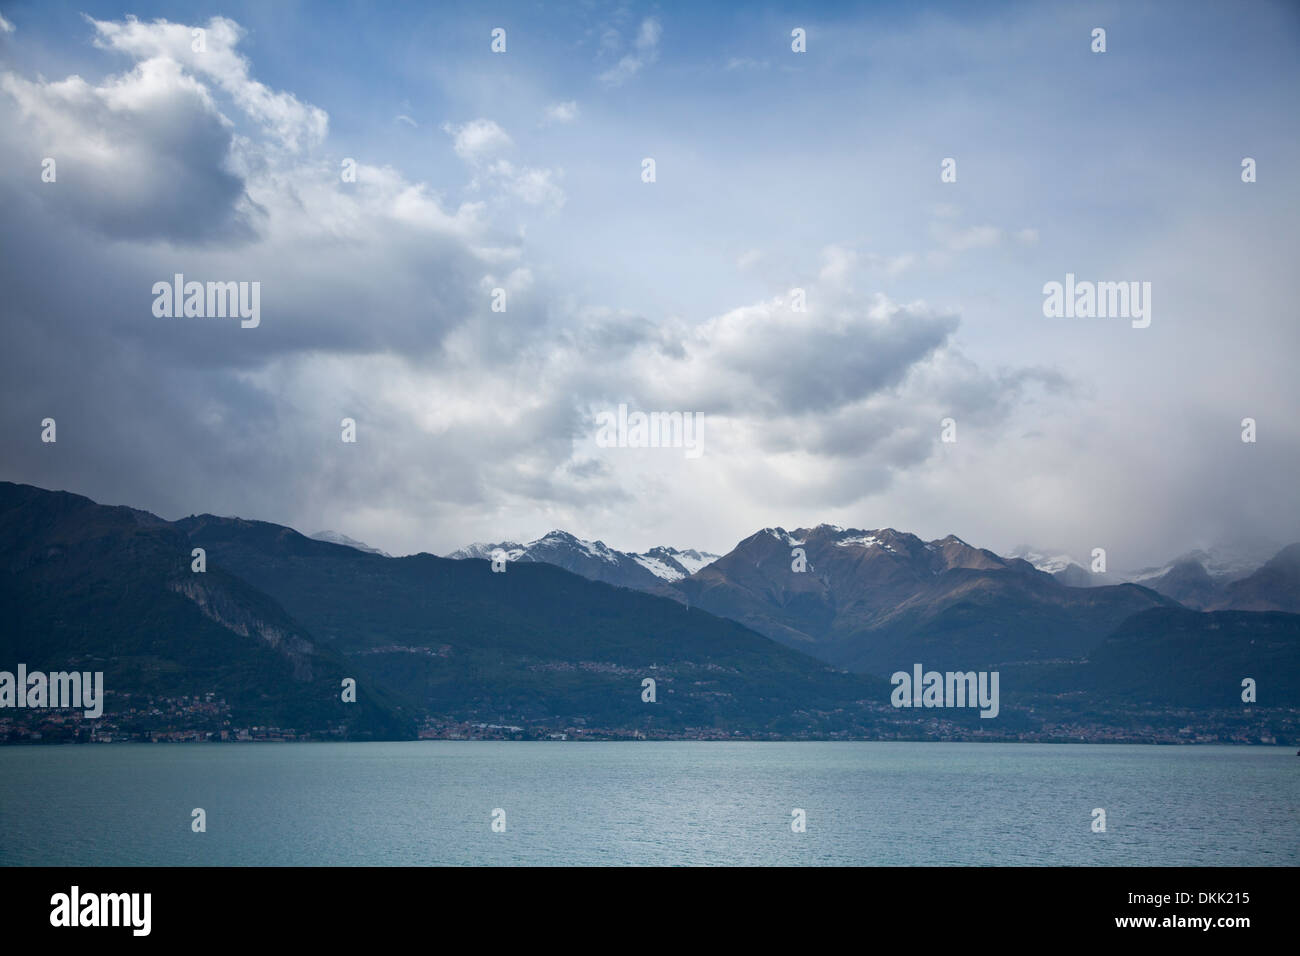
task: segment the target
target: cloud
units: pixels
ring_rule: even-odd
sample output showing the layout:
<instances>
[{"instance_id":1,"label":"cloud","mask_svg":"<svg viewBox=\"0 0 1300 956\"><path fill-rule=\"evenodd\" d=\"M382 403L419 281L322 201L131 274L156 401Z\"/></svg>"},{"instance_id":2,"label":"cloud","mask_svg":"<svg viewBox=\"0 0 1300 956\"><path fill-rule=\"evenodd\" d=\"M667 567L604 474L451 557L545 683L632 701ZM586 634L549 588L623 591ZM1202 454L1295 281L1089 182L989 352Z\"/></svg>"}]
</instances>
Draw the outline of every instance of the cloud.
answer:
<instances>
[{"instance_id":1,"label":"cloud","mask_svg":"<svg viewBox=\"0 0 1300 956\"><path fill-rule=\"evenodd\" d=\"M575 121L579 114L577 101L567 101L554 103L547 107L544 117L547 121L555 123L569 123Z\"/></svg>"},{"instance_id":2,"label":"cloud","mask_svg":"<svg viewBox=\"0 0 1300 956\"><path fill-rule=\"evenodd\" d=\"M0 180L0 198L28 239L0 264L8 299L12 348L0 361L8 391L0 425L10 435L52 413L71 435L63 465L17 441L9 475L178 514L210 509L314 526L337 526L332 509L352 508L349 526L396 551L433 547L418 529L436 527L453 537L481 537L483 516L526 525L540 513L580 515L595 532L621 503L650 500L671 508L673 475L594 448L593 410L616 403L705 412L714 459L700 466L724 486L790 467L785 486L839 501L884 486L932 452L930 420L942 409L996 421L1015 379L983 376L953 346L957 315L853 291L860 271L890 267L891 260L835 244L824 247L819 275L807 285L807 312L795 312L786 296L755 301L696 320L639 314L576 301L531 260L520 233L505 224L514 208L559 209L565 202L561 171L528 166L500 155L515 143L501 126L485 117L445 128L484 200L449 206L441 189L410 179L397 168L357 161L355 182L345 183L312 135L311 106L272 121L264 103L296 104L292 95L228 93L249 68L233 46L241 31L231 23L208 33L208 53L227 65L199 67L185 27L148 28L129 22L95 28L138 63L95 87L75 77L52 82L5 75L0 106L0 155L7 164L39 141L67 156L58 182ZM198 320L157 321L149 312L151 283L178 272L197 279L254 280L262 283L262 324L255 332ZM359 422L356 450L336 440L343 416ZM507 312L489 310L495 288L507 290ZM658 27L643 29L643 53L658 44ZM62 281L66 261L77 261L77 283ZM753 268L759 255L751 251L738 264Z\"/></svg>"},{"instance_id":3,"label":"cloud","mask_svg":"<svg viewBox=\"0 0 1300 956\"><path fill-rule=\"evenodd\" d=\"M473 190L489 189L499 196L506 196L530 206L557 209L564 205L566 196L558 181L564 174L559 170L519 166L505 158L491 159L497 154L514 146L512 138L495 121L480 118L459 126L444 124L443 129L453 137L453 148L460 157L477 170L469 187Z\"/></svg>"},{"instance_id":4,"label":"cloud","mask_svg":"<svg viewBox=\"0 0 1300 956\"><path fill-rule=\"evenodd\" d=\"M874 253L867 256L866 260L870 268L881 272L890 277L898 276L912 267L916 262L916 255L907 253L891 256L882 256Z\"/></svg>"},{"instance_id":5,"label":"cloud","mask_svg":"<svg viewBox=\"0 0 1300 956\"><path fill-rule=\"evenodd\" d=\"M638 30L634 45L634 52L630 52L621 57L613 67L599 75L599 80L607 86L616 87L621 85L641 71L644 67L657 61L659 54L659 44L662 34L662 27L657 19L651 17L643 20Z\"/></svg>"},{"instance_id":6,"label":"cloud","mask_svg":"<svg viewBox=\"0 0 1300 956\"><path fill-rule=\"evenodd\" d=\"M160 42L134 21L95 25L100 35L146 59L95 86L76 76L54 81L0 74L0 153L5 165L40 170L43 154L56 161L56 181L43 183L36 175L0 180L0 196L8 228L21 229L26 241L6 258L16 322L44 314L47 327L86 342L109 335L104 358L129 348L171 365L249 368L283 353L400 349L418 355L439 348L442 334L475 313L482 302L476 286L485 270L519 258L519 237L489 223L482 202L447 206L436 191L387 167L356 162L356 182L343 182L339 160L287 148L282 123L264 123L257 98L237 97L252 113L223 114L209 70L192 73L188 44L173 60L170 25ZM256 346L192 321L163 325L151 315L151 285L179 273L203 281L260 281L264 296ZM208 33L207 55L243 64L222 38L241 35L231 23ZM405 306L375 309L376 288ZM521 192L546 195L545 185L525 180ZM76 262L75 282L59 278L68 262ZM239 133L239 119L258 120L247 134ZM297 99L268 93L273 102L296 103Z\"/></svg>"},{"instance_id":7,"label":"cloud","mask_svg":"<svg viewBox=\"0 0 1300 956\"><path fill-rule=\"evenodd\" d=\"M945 345L959 322L956 316L933 312L922 303L901 306L878 294L864 307L855 296L840 296L819 286L808 289L808 312L795 312L784 297L736 309L700 324L684 339L686 358L678 370L660 370L666 388L708 411L723 411L755 418L829 411L899 384L910 368Z\"/></svg>"},{"instance_id":8,"label":"cloud","mask_svg":"<svg viewBox=\"0 0 1300 956\"><path fill-rule=\"evenodd\" d=\"M0 15L0 33L15 33L15 26L1 14Z\"/></svg>"},{"instance_id":9,"label":"cloud","mask_svg":"<svg viewBox=\"0 0 1300 956\"><path fill-rule=\"evenodd\" d=\"M59 82L29 81L10 73L0 74L0 98L13 105L6 146L22 165L37 169L46 158L53 160L55 180L35 194L43 205L72 221L82 221L106 235L122 238L200 240L252 236L255 209L236 170L234 125L222 115L207 88L175 62L162 57L145 60L129 72L94 87L76 75Z\"/></svg>"},{"instance_id":10,"label":"cloud","mask_svg":"<svg viewBox=\"0 0 1300 956\"><path fill-rule=\"evenodd\" d=\"M662 28L657 19L647 18L641 23L635 45L638 50L644 53L656 50L662 34Z\"/></svg>"},{"instance_id":11,"label":"cloud","mask_svg":"<svg viewBox=\"0 0 1300 956\"><path fill-rule=\"evenodd\" d=\"M301 102L291 93L271 90L251 77L249 62L235 51L244 31L236 22L222 17L212 17L205 27L196 28L159 19L147 24L129 15L124 22L90 20L96 32L94 43L98 47L127 55L138 61L165 60L180 65L187 73L213 82L233 99L237 106L266 129L285 148L294 152L322 143L328 130L328 117L324 110Z\"/></svg>"},{"instance_id":12,"label":"cloud","mask_svg":"<svg viewBox=\"0 0 1300 956\"><path fill-rule=\"evenodd\" d=\"M499 181L501 189L530 206L543 206L556 209L564 205L567 196L556 181L562 174L556 170L532 168L518 168L506 160L499 160L490 167L489 174Z\"/></svg>"},{"instance_id":13,"label":"cloud","mask_svg":"<svg viewBox=\"0 0 1300 956\"><path fill-rule=\"evenodd\" d=\"M287 58L273 75L231 20L188 26L127 20L60 38L43 29L45 78L14 60L0 69L0 193L5 345L0 350L2 476L180 515L207 510L345 531L391 551L449 550L469 540L535 536L558 526L632 548L665 542L723 549L764 524L887 525L996 546L1001 535L1166 559L1188 534L1296 526L1292 502L1298 438L1286 276L1296 243L1285 212L1295 188L1279 179L1260 203L1187 172L1173 147L1141 169L1088 142L1063 155L1035 139L1031 121L1042 89L1065 91L1061 72L957 33L948 38L964 99L936 122L989 161L983 201L939 206L933 174L875 189L861 168L889 169L900 148L932 153L934 92L905 82L934 34L846 22L836 83L817 87L826 117L868 112L897 134L883 139L861 124L816 123L797 142L745 148L755 109L782 115L805 104L808 90L752 68L718 100L670 83L599 135L543 136L546 160L530 155L524 130L562 121L550 99L489 99L475 81L443 87L450 162L427 163L414 134L379 145L346 139L369 102L349 98L373 67L363 51L339 50L340 84L268 89L271 76L300 77L292 33L309 15L259 23L259 43ZM1152 327L1041 320L1041 283L1065 273L1154 280L1158 309ZM1180 84L1147 82L1170 71L1198 83L1193 47L1220 56L1196 33L1115 81L1155 97L1156 111L1083 91L1131 139L1158 116L1165 145L1184 141ZM655 450L596 448L594 411L618 405L705 413L705 455L693 462ZM262 325L153 318L150 286L179 272L192 279L261 281ZM640 14L619 33L579 23L598 64L566 66L628 84L676 54L656 31L635 42ZM654 117L675 117L682 191L669 195L612 180L623 146L654 132ZM1265 123L1281 99L1243 62L1229 123L1212 109L1196 115L1225 143L1250 131L1275 153L1288 128ZM1070 45L1057 24L994 16L980 38L1014 26L1028 50ZM1046 209L1072 224L1067 248L1025 226ZM447 74L472 79L483 51L447 47ZM1091 185L1101 170L1120 193L1099 212ZM1261 442L1243 446L1236 426L1246 414L1259 419ZM32 422L57 418L59 445L40 445ZM339 442L340 418L358 420L359 444ZM956 419L959 442L939 443L941 419ZM307 102L330 94L330 111L352 110L345 123ZM44 157L58 159L57 183L39 179ZM801 313L783 291L795 284L808 294ZM508 311L490 311L494 288L507 289ZM356 159L356 181L340 179L343 158ZM892 247L864 237L888 227Z\"/></svg>"},{"instance_id":14,"label":"cloud","mask_svg":"<svg viewBox=\"0 0 1300 956\"><path fill-rule=\"evenodd\" d=\"M410 117L403 114L399 114L394 119L395 122L401 122L406 124L413 128L418 128L418 124Z\"/></svg>"},{"instance_id":15,"label":"cloud","mask_svg":"<svg viewBox=\"0 0 1300 956\"><path fill-rule=\"evenodd\" d=\"M997 245L1002 241L1003 233L1001 229L990 225L971 226L964 228L951 227L945 224L935 226L934 235L948 251L959 252L974 249L990 248Z\"/></svg>"},{"instance_id":16,"label":"cloud","mask_svg":"<svg viewBox=\"0 0 1300 956\"><path fill-rule=\"evenodd\" d=\"M850 248L831 243L822 249L823 264L818 277L824 282L841 285L847 283L855 272L861 268L893 277L900 275L915 264L916 256L907 253L887 256L872 252L861 254Z\"/></svg>"},{"instance_id":17,"label":"cloud","mask_svg":"<svg viewBox=\"0 0 1300 956\"><path fill-rule=\"evenodd\" d=\"M824 264L819 276L823 281L841 283L845 281L857 264L857 255L855 251L841 246L832 244L823 248L822 253Z\"/></svg>"},{"instance_id":18,"label":"cloud","mask_svg":"<svg viewBox=\"0 0 1300 956\"><path fill-rule=\"evenodd\" d=\"M443 130L453 136L453 149L462 160L472 164L479 163L493 155L513 146L513 141L505 131L495 122L489 119L480 118L458 126L444 123Z\"/></svg>"}]
</instances>

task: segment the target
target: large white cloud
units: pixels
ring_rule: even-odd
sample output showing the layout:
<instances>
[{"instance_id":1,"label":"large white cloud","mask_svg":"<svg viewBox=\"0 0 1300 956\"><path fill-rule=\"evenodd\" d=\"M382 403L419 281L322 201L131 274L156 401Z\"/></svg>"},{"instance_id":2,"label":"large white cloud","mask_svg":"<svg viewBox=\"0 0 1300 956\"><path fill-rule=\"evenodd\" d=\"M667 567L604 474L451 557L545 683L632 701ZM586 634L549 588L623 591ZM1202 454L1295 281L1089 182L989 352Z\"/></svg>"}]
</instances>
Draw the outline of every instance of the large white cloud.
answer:
<instances>
[{"instance_id":1,"label":"large white cloud","mask_svg":"<svg viewBox=\"0 0 1300 956\"><path fill-rule=\"evenodd\" d=\"M243 32L238 24L224 17L214 17L206 24L192 27L160 20L145 24L132 16L121 22L91 20L96 32L95 43L102 48L125 54L136 60L166 59L183 67L187 72L215 83L232 98L239 108L264 127L281 146L295 151L320 144L328 131L328 116L323 109L302 103L291 93L271 90L251 77L249 61L235 51Z\"/></svg>"},{"instance_id":2,"label":"large white cloud","mask_svg":"<svg viewBox=\"0 0 1300 956\"><path fill-rule=\"evenodd\" d=\"M560 224L590 183L530 154L526 129L481 117L448 126L439 143L463 178L423 182L392 156L377 160L333 145L325 110L257 81L234 22L218 18L204 25L206 50L197 53L189 24L93 21L93 34L115 73L101 80L0 76L0 163L26 174L0 179L7 342L1 358L6 476L180 515L199 508L346 532L392 551L449 550L471 539L531 538L557 525L628 548L660 543L721 548L763 524L869 520L851 510L865 502L935 521L924 533L956 532L983 544L969 524L987 513L990 525L1022 509L1045 526L1074 494L1080 535L1106 502L1086 474L1066 486L1048 479L1117 447L1141 456L1142 440L1105 441L1104 415L1088 418L1086 448L1066 430L1042 433L1085 388L1051 368L991 367L961 342L961 309L880 293L877 283L913 269L919 255L859 252L851 243L826 244L803 284L807 311L795 311L790 293L745 296L698 314L640 314L627 302L594 302L550 273L547 256L527 242L529 216ZM259 329L152 317L150 287L178 271L190 278L261 281L263 318ZM597 448L594 414L621 403L647 410L705 413L704 456L695 462L663 450ZM1020 223L964 228L950 215L933 236L950 257L990 255ZM643 25L629 55L624 81L657 57L660 30ZM744 265L778 280L765 235ZM59 418L57 448L32 440L44 415ZM1260 446L1261 455L1286 474L1286 446ZM358 420L358 445L339 442L340 418ZM956 418L960 442L940 444L940 420ZM42 157L58 158L58 182L40 181ZM508 311L491 311L494 289L507 291ZM340 177L344 158L357 159L355 183Z\"/></svg>"}]
</instances>

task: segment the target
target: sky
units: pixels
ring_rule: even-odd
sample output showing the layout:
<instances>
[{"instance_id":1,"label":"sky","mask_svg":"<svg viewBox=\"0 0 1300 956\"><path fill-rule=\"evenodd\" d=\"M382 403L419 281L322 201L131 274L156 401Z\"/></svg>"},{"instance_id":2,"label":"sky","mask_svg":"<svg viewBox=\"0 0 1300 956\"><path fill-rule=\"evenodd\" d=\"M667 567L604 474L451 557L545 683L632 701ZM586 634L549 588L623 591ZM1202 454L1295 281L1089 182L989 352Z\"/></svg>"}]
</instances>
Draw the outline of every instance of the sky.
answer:
<instances>
[{"instance_id":1,"label":"sky","mask_svg":"<svg viewBox=\"0 0 1300 956\"><path fill-rule=\"evenodd\" d=\"M1217 543L1300 541L1296 268L1300 157L1300 9L1294 3L729 5L725 4L186 4L0 3L0 477L177 517L206 512L337 531L393 553L447 553L472 541L531 540L557 527L632 552L663 544L724 552L763 526L889 527L1008 552L1022 543L1085 557L1102 546L1113 568L1136 568ZM1077 280L1150 283L1150 325L1119 317L1045 317L1044 284ZM607 447L596 420L618 407L700 416L702 455L673 448ZM155 282L257 282L260 320L156 315ZM1255 419L1255 442L1242 442L1242 419Z\"/></svg>"}]
</instances>

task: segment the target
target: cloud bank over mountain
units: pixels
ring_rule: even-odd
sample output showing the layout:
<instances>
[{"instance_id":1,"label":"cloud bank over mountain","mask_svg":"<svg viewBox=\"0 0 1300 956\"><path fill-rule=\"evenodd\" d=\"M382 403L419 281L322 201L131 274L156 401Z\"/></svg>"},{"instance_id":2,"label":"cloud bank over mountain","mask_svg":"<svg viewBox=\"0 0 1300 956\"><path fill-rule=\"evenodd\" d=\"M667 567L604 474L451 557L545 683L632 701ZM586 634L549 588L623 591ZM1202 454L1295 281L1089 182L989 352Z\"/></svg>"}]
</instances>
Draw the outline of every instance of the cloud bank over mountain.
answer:
<instances>
[{"instance_id":1,"label":"cloud bank over mountain","mask_svg":"<svg viewBox=\"0 0 1300 956\"><path fill-rule=\"evenodd\" d=\"M911 213L829 201L828 185L884 175L874 144L853 176L842 165L856 145L817 115L847 116L858 78L804 116L788 142L743 141L734 103L787 103L775 70L725 70L758 36L739 36L720 59L693 48L688 17L611 14L564 52L537 22L513 30L510 54L449 38L437 95L397 81L410 52L398 48L393 69L350 98L293 59L294 13L272 23L250 10L194 24L85 18L72 33L13 14L0 61L0 163L18 173L0 179L7 348L0 357L5 477L139 505L173 518L192 508L331 528L393 553L447 552L469 540L530 540L557 526L634 553L668 541L721 552L756 527L837 522L967 536L1007 550L1020 540L1053 541L1075 554L1102 544L1127 568L1207 544L1226 531L1300 537L1290 477L1300 459L1295 378L1269 372L1297 340L1277 262L1297 251L1284 217L1240 207L1214 239L1183 214L1203 197L1221 214L1220 187L1186 182L1154 191L1144 170L1108 188L1172 223L1125 251L1158 291L1151 329L1051 324L1038 310L1041 283L1101 262L1102 226L1067 215L1080 173L1052 147L1021 148L1028 125L981 131L954 124L963 174L948 192L937 180L939 152L887 187ZM966 36L968 96L1001 97L1006 75L974 40L996 27L1046 37L1063 28L1046 13L1004 11L964 24L899 23L895 38L905 50L941 49ZM704 455L693 461L665 449L598 447L594 417L622 403L633 409L704 414ZM260 282L263 320L255 330L224 319L154 317L150 288L179 274L199 282ZM790 67L789 84L850 77L870 23L854 20ZM924 86L891 105L880 134L904 140L943 118L914 111ZM1042 178L1020 184L1040 202L1036 217L999 195L1006 166L1033 161ZM373 101L385 102L383 142L358 134ZM1296 210L1294 185L1259 182L1274 208ZM1212 102L1199 122L1226 135L1238 120ZM1238 441L1243 416L1261 421L1257 445ZM57 444L39 442L42 418L58 420ZM69 69L34 68L51 45ZM640 181L642 157L658 160L656 182ZM340 442L341 419L357 422L357 443ZM955 421L957 442L940 441L943 420ZM342 61L336 72L361 77L361 61ZM1048 69L1031 54L1017 73ZM811 240L789 249L786 232ZM732 89L740 72L756 87Z\"/></svg>"}]
</instances>

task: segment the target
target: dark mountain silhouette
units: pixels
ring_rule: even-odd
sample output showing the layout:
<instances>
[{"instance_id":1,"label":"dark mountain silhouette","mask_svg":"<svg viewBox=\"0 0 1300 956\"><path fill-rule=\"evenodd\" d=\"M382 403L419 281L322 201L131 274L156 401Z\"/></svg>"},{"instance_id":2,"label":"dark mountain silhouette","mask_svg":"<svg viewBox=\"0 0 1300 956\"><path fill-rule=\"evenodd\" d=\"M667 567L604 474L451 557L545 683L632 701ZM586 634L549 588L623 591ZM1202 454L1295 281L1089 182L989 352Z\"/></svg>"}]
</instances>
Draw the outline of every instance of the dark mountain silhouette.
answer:
<instances>
[{"instance_id":1,"label":"dark mountain silhouette","mask_svg":"<svg viewBox=\"0 0 1300 956\"><path fill-rule=\"evenodd\" d=\"M78 495L0 482L0 617L0 659L10 671L19 661L33 670L103 670L109 714L121 694L175 697L213 694L230 703L237 725L266 724L309 732L343 724L347 735L356 738L410 737L415 724L381 692L350 706L341 702L341 681L351 671L340 653L316 640L273 599L219 566L198 574L191 571L191 543L177 528L149 513L123 507L104 507Z\"/></svg>"},{"instance_id":2,"label":"dark mountain silhouette","mask_svg":"<svg viewBox=\"0 0 1300 956\"><path fill-rule=\"evenodd\" d=\"M1089 653L1086 662L1045 668L1027 684L1041 690L1086 696L1094 702L1121 701L1127 705L1204 708L1242 708L1243 679L1254 679L1259 707L1300 707L1300 615L1272 612L1222 611L1203 613L1181 608L1154 608L1131 617Z\"/></svg>"}]
</instances>

